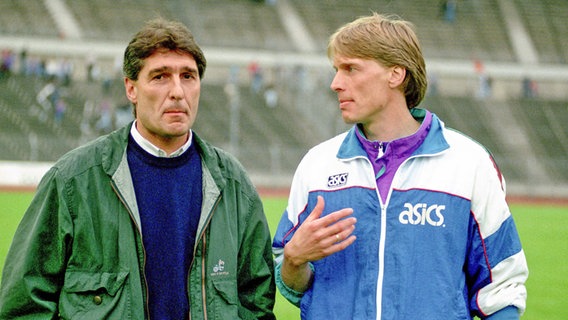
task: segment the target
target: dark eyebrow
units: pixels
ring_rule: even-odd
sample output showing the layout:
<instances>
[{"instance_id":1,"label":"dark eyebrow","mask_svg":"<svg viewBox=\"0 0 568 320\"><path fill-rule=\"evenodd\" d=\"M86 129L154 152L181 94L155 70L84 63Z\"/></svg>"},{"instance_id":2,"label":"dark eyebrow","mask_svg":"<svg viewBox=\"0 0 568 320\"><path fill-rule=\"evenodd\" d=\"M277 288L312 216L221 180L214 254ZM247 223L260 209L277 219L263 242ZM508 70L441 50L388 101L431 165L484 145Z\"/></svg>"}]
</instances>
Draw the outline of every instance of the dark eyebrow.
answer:
<instances>
[{"instance_id":1,"label":"dark eyebrow","mask_svg":"<svg viewBox=\"0 0 568 320\"><path fill-rule=\"evenodd\" d=\"M194 74L199 74L199 72L197 68L189 67L184 67L183 69L182 67L182 72L188 72Z\"/></svg>"},{"instance_id":2,"label":"dark eyebrow","mask_svg":"<svg viewBox=\"0 0 568 320\"><path fill-rule=\"evenodd\" d=\"M151 75L163 73L171 70L173 69L167 66L161 66L163 67L158 67L154 69L150 70L148 74ZM198 74L198 72L197 68L187 67L183 67L181 70L182 73L189 72L189 73Z\"/></svg>"},{"instance_id":3,"label":"dark eyebrow","mask_svg":"<svg viewBox=\"0 0 568 320\"><path fill-rule=\"evenodd\" d=\"M160 67L149 70L148 74L151 76L155 75L156 74L160 74L166 72L169 68L165 66L161 66L163 67Z\"/></svg>"}]
</instances>

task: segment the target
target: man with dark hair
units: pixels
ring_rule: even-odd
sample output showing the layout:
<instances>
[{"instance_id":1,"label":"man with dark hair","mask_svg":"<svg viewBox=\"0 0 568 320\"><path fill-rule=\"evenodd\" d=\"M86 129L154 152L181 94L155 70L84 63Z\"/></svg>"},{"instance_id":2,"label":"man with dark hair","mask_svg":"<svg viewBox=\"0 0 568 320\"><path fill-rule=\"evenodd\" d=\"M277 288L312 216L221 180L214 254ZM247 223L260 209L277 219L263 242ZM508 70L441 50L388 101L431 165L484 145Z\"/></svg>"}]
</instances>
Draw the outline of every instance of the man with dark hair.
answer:
<instances>
[{"instance_id":1,"label":"man with dark hair","mask_svg":"<svg viewBox=\"0 0 568 320\"><path fill-rule=\"evenodd\" d=\"M26 318L105 319L274 319L273 310L275 290L270 235L260 198L242 166L230 155L202 140L191 130L197 114L201 82L206 66L206 59L189 30L179 22L157 19L149 22L136 34L125 50L123 70L126 95L134 107L135 122L66 154L47 172L38 187L37 192L18 229L6 260L0 294L0 319Z\"/></svg>"}]
</instances>

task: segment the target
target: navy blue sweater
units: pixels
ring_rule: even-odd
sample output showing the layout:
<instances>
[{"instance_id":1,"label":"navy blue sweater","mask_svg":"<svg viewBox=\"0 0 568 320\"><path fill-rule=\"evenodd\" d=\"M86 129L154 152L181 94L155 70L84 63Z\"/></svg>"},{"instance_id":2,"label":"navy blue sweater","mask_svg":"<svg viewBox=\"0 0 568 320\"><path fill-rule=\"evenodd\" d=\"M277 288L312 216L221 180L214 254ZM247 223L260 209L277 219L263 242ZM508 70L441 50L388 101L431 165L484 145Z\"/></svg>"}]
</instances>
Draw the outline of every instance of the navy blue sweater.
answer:
<instances>
[{"instance_id":1,"label":"navy blue sweater","mask_svg":"<svg viewBox=\"0 0 568 320\"><path fill-rule=\"evenodd\" d=\"M170 158L155 157L144 150L130 137L127 154L140 214L143 241L146 253L146 262L144 270L148 285L149 310L151 319L187 319L189 314L189 302L187 286L190 265L192 260L202 201L202 182L201 161L194 142L189 149L178 157Z\"/></svg>"}]
</instances>

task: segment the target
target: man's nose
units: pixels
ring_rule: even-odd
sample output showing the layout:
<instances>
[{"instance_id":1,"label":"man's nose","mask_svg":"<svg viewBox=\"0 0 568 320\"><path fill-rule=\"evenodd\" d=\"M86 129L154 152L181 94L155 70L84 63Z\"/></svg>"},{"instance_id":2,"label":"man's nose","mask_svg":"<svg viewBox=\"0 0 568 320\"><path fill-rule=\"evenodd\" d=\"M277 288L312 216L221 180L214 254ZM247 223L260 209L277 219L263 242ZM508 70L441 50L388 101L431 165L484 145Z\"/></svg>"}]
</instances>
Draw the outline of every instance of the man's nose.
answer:
<instances>
[{"instance_id":1,"label":"man's nose","mask_svg":"<svg viewBox=\"0 0 568 320\"><path fill-rule=\"evenodd\" d=\"M341 78L339 74L340 73L336 73L330 85L330 87L332 90L337 92L338 91L342 89Z\"/></svg>"},{"instance_id":2,"label":"man's nose","mask_svg":"<svg viewBox=\"0 0 568 320\"><path fill-rule=\"evenodd\" d=\"M172 85L170 89L170 98L175 100L179 100L183 98L184 96L184 92L181 83L180 79L174 77L172 83Z\"/></svg>"}]
</instances>

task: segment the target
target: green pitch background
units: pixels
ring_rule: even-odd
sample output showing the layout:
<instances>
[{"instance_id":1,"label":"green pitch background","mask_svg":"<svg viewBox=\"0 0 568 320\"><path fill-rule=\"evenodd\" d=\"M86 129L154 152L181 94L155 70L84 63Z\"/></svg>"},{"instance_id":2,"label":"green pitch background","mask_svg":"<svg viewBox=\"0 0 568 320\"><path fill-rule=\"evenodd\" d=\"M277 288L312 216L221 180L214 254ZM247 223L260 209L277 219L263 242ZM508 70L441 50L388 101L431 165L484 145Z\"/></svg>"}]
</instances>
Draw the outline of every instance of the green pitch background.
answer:
<instances>
[{"instance_id":1,"label":"green pitch background","mask_svg":"<svg viewBox=\"0 0 568 320\"><path fill-rule=\"evenodd\" d=\"M518 204L512 203L511 210L518 228L529 266L530 274L526 285L528 290L527 310L522 318L524 320L561 320L568 319L568 206L537 204ZM28 192L0 192L0 272L3 267L5 258L13 235L23 213L31 200L33 194ZM266 213L271 230L274 231L286 204L285 197L263 197ZM278 319L291 320L299 319L298 309L286 301L278 293L275 311Z\"/></svg>"}]
</instances>

